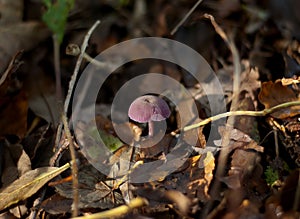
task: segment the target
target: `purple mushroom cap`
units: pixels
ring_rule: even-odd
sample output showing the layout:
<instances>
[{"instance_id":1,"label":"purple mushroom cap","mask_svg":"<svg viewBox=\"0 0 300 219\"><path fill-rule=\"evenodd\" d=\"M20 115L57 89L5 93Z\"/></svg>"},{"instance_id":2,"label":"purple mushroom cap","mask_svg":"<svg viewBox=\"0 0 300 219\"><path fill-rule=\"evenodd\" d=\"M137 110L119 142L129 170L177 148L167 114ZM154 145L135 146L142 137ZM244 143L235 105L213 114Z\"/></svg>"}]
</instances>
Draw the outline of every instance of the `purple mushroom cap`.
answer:
<instances>
[{"instance_id":1,"label":"purple mushroom cap","mask_svg":"<svg viewBox=\"0 0 300 219\"><path fill-rule=\"evenodd\" d=\"M144 123L152 121L160 121L164 120L169 117L171 113L168 104L161 98L156 96L150 95L146 95L138 98L134 100L131 104L129 108L128 115L131 119L137 122Z\"/></svg>"}]
</instances>

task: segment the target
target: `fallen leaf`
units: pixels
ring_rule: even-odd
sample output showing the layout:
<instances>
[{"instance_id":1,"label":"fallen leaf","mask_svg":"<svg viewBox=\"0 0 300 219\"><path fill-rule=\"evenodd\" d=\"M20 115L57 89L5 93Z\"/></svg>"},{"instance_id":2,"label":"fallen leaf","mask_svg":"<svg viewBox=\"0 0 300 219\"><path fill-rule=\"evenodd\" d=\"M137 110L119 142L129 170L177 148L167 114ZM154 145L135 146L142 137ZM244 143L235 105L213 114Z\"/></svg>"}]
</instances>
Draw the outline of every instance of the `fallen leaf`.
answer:
<instances>
[{"instance_id":1,"label":"fallen leaf","mask_svg":"<svg viewBox=\"0 0 300 219\"><path fill-rule=\"evenodd\" d=\"M237 129L232 129L231 133L230 134L230 141L229 145L233 151L233 149L242 149L247 150L245 149L250 149L254 150L258 152L263 152L264 150L264 148L262 146L258 145L256 141L255 141L248 135ZM219 127L219 132L221 136L223 136L225 131L226 131L225 127ZM218 140L213 141L216 145L217 146L221 147L222 145L222 139Z\"/></svg>"},{"instance_id":2,"label":"fallen leaf","mask_svg":"<svg viewBox=\"0 0 300 219\"><path fill-rule=\"evenodd\" d=\"M22 89L22 83L14 76L21 63L19 60L21 53L17 53L13 58L10 63L7 69L2 76L0 80L0 118L1 116L0 125L0 136L9 135L15 135L21 138L25 135L27 128L27 114L28 106L27 97L25 93Z\"/></svg>"},{"instance_id":3,"label":"fallen leaf","mask_svg":"<svg viewBox=\"0 0 300 219\"><path fill-rule=\"evenodd\" d=\"M78 141L81 148L81 152L85 158L87 158L88 162L93 165L96 169L101 170L104 168L108 171L106 173L110 172L111 168L112 168L113 164L108 162L113 155L113 152L116 152L125 144L118 139L118 138L107 132L102 129L94 128L90 127L82 122L78 122L74 128L76 135Z\"/></svg>"},{"instance_id":4,"label":"fallen leaf","mask_svg":"<svg viewBox=\"0 0 300 219\"><path fill-rule=\"evenodd\" d=\"M40 22L31 21L29 22L19 23L7 26L2 26L0 29L0 49L1 47L0 56L1 61L0 66L0 73L4 70L8 63L10 58L18 51L23 50L27 51L35 47L38 43L47 38L50 34L49 30Z\"/></svg>"},{"instance_id":5,"label":"fallen leaf","mask_svg":"<svg viewBox=\"0 0 300 219\"><path fill-rule=\"evenodd\" d=\"M12 1L8 0L2 0L1 4L0 5L0 12L1 16L0 23L1 26L5 26L22 21L24 9L24 2L21 0Z\"/></svg>"},{"instance_id":6,"label":"fallen leaf","mask_svg":"<svg viewBox=\"0 0 300 219\"><path fill-rule=\"evenodd\" d=\"M299 78L284 78L280 79L281 82L283 86L286 86L295 84L299 84L300 82L300 76L297 77Z\"/></svg>"},{"instance_id":7,"label":"fallen leaf","mask_svg":"<svg viewBox=\"0 0 300 219\"><path fill-rule=\"evenodd\" d=\"M27 172L23 175L17 180L7 187L0 190L0 211L12 205L17 203L30 197L34 194L49 181L70 167L69 162L63 166L58 168L59 167L43 167L32 170Z\"/></svg>"},{"instance_id":8,"label":"fallen leaf","mask_svg":"<svg viewBox=\"0 0 300 219\"><path fill-rule=\"evenodd\" d=\"M265 107L267 109L286 102L295 101L299 100L299 98L293 90L286 86L282 85L281 81L276 81L275 83L271 81L267 82L264 82L262 85L261 90L258 96L259 100ZM275 118L280 119L284 119L292 117L300 114L300 106L293 106L291 107L282 109L275 112L270 115L274 117Z\"/></svg>"},{"instance_id":9,"label":"fallen leaf","mask_svg":"<svg viewBox=\"0 0 300 219\"><path fill-rule=\"evenodd\" d=\"M30 62L26 65L32 66L36 66L32 69L29 69L30 73L28 74L24 83L24 87L27 93L28 97L28 102L29 108L33 111L35 115L45 120L49 123L51 123L55 125L59 123L60 115L59 109L57 104L57 100L55 88L55 83L52 77L44 71L38 64L39 59ZM41 56L41 54L36 54Z\"/></svg>"},{"instance_id":10,"label":"fallen leaf","mask_svg":"<svg viewBox=\"0 0 300 219\"><path fill-rule=\"evenodd\" d=\"M261 87L261 83L259 80L259 70L256 68L252 68L249 61L247 60L242 60L243 68L246 69L242 72L241 77L241 82L240 87L241 89L240 96L245 90L247 94L251 99L255 109L257 106L257 104L255 103L257 99L257 90Z\"/></svg>"},{"instance_id":11,"label":"fallen leaf","mask_svg":"<svg viewBox=\"0 0 300 219\"><path fill-rule=\"evenodd\" d=\"M246 218L262 218L262 214L260 212L258 207L253 203L249 200L246 199L242 201L242 203L237 208L231 209L221 218L226 219L236 219L241 218L239 219Z\"/></svg>"},{"instance_id":12,"label":"fallen leaf","mask_svg":"<svg viewBox=\"0 0 300 219\"><path fill-rule=\"evenodd\" d=\"M151 182L156 180L161 181L165 180L167 176L168 176L175 171L179 171L186 168L186 161L189 161L187 156L191 153L192 147L184 142L179 142L176 146L172 148L172 151L166 154L163 159L154 160L149 162L146 162L140 165L132 171L130 175L130 179L134 182Z\"/></svg>"},{"instance_id":13,"label":"fallen leaf","mask_svg":"<svg viewBox=\"0 0 300 219\"><path fill-rule=\"evenodd\" d=\"M18 144L8 144L6 141L6 146L2 145L1 147L4 147L4 158L2 162L3 167L3 171L1 176L3 185L3 187L6 187L20 176L31 170L31 163L30 159L24 150L22 145Z\"/></svg>"},{"instance_id":14,"label":"fallen leaf","mask_svg":"<svg viewBox=\"0 0 300 219\"><path fill-rule=\"evenodd\" d=\"M56 194L47 199L42 202L40 208L49 213L54 215L63 214L64 214L71 211L71 206L73 202L73 200L72 199L68 199L59 195L60 194Z\"/></svg>"},{"instance_id":15,"label":"fallen leaf","mask_svg":"<svg viewBox=\"0 0 300 219\"><path fill-rule=\"evenodd\" d=\"M20 92L19 94L15 96L10 98L9 102L10 103L2 107L0 110L0 118L1 116L0 125L0 136L9 135L15 135L22 139L26 133L27 129L27 117L28 105L27 98L24 92Z\"/></svg>"},{"instance_id":16,"label":"fallen leaf","mask_svg":"<svg viewBox=\"0 0 300 219\"><path fill-rule=\"evenodd\" d=\"M229 208L235 209L237 207L241 204L243 200L247 199L254 205L258 208L262 207L261 206L261 199L266 197L268 194L268 188L266 182L262 178L263 169L260 164L260 155L256 152L251 150L235 149L233 154L231 160L230 170L228 172L228 176L219 179L226 184L230 189L228 189L225 198L228 200Z\"/></svg>"},{"instance_id":17,"label":"fallen leaf","mask_svg":"<svg viewBox=\"0 0 300 219\"><path fill-rule=\"evenodd\" d=\"M236 116L235 119L234 127L240 131L247 135L252 139L258 142L259 142L260 138L258 128L258 123L256 117L251 116L247 116L243 115L245 116ZM247 111L248 110L253 111L256 109L254 103L254 101L248 91L243 90L245 91L240 92L238 104L238 109L236 110L243 110Z\"/></svg>"},{"instance_id":18,"label":"fallen leaf","mask_svg":"<svg viewBox=\"0 0 300 219\"><path fill-rule=\"evenodd\" d=\"M111 189L105 182L106 176L101 173L89 164L87 165L81 165L78 175L79 185L79 190L78 188L79 196L79 208L83 209L84 208L92 208L109 209L121 204L123 204L123 200L120 193ZM69 199L73 199L73 187L72 182L67 182L62 184L56 185L55 187L58 193L62 196Z\"/></svg>"},{"instance_id":19,"label":"fallen leaf","mask_svg":"<svg viewBox=\"0 0 300 219\"><path fill-rule=\"evenodd\" d=\"M204 202L210 199L209 191L209 187L211 182L213 178L213 173L215 166L215 159L212 153L211 152L207 152L206 154L201 155L199 160L197 159L193 161L194 164L189 171L190 173L190 181L188 184L188 193L190 197L192 197L196 196L200 201Z\"/></svg>"}]
</instances>

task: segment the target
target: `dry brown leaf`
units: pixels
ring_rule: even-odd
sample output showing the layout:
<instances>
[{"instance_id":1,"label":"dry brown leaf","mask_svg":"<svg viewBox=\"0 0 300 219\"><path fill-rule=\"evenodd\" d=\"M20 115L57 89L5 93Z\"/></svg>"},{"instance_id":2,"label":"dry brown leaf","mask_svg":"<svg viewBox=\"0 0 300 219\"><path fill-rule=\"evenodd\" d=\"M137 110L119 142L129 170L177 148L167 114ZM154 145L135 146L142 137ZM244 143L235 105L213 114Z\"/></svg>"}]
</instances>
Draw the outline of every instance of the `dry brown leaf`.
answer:
<instances>
[{"instance_id":1,"label":"dry brown leaf","mask_svg":"<svg viewBox=\"0 0 300 219\"><path fill-rule=\"evenodd\" d=\"M0 12L1 16L0 23L1 26L6 26L10 24L16 23L21 21L23 17L24 5L24 1L20 0L10 1L12 0L2 0L0 6Z\"/></svg>"},{"instance_id":2,"label":"dry brown leaf","mask_svg":"<svg viewBox=\"0 0 300 219\"><path fill-rule=\"evenodd\" d=\"M72 199L68 199L59 195L60 194L56 194L43 201L40 207L47 212L54 215L60 214L64 214L71 211L71 206L73 202L73 200Z\"/></svg>"},{"instance_id":3,"label":"dry brown leaf","mask_svg":"<svg viewBox=\"0 0 300 219\"><path fill-rule=\"evenodd\" d=\"M142 148L140 150L140 157L143 158L153 158L157 155L163 152L163 153L167 154L173 139L173 136L169 135L171 134L167 134L157 143L155 143L153 144L152 139L148 139L147 138L148 142L141 142L141 145L145 145L147 144L152 145L154 146Z\"/></svg>"},{"instance_id":4,"label":"dry brown leaf","mask_svg":"<svg viewBox=\"0 0 300 219\"><path fill-rule=\"evenodd\" d=\"M242 92L241 93L244 91L247 91L248 95L251 99L253 101L255 109L257 107L255 101L256 103L257 97L257 90L261 87L261 83L259 80L259 72L257 68L252 68L248 60L244 60L242 61L243 67L246 69L242 72L241 77L241 83L240 87Z\"/></svg>"},{"instance_id":5,"label":"dry brown leaf","mask_svg":"<svg viewBox=\"0 0 300 219\"><path fill-rule=\"evenodd\" d=\"M9 99L9 104L5 105L2 109L0 107L0 136L7 135L15 135L19 137L19 138L23 138L27 130L27 117L28 105L27 98L24 92L20 92L19 94Z\"/></svg>"},{"instance_id":6,"label":"dry brown leaf","mask_svg":"<svg viewBox=\"0 0 300 219\"><path fill-rule=\"evenodd\" d=\"M258 145L256 141L255 141L248 135L241 131L237 129L233 129L230 134L230 141L229 145L231 148L232 149L252 149L258 152L263 152L264 150L264 148L262 146ZM219 132L222 137L225 131L226 131L225 127L219 127ZM222 145L222 139L220 140L215 140L214 142L216 145L221 147Z\"/></svg>"},{"instance_id":7,"label":"dry brown leaf","mask_svg":"<svg viewBox=\"0 0 300 219\"><path fill-rule=\"evenodd\" d=\"M230 169L227 176L220 179L230 188L227 192L225 196L228 201L230 208L235 209L241 204L244 199L248 199L253 204L257 206L258 208L261 207L261 199L266 197L268 192L268 188L266 182L262 178L263 169L259 163L260 161L260 154L254 151L248 150L236 149L233 154L231 160L232 158Z\"/></svg>"},{"instance_id":8,"label":"dry brown leaf","mask_svg":"<svg viewBox=\"0 0 300 219\"><path fill-rule=\"evenodd\" d=\"M299 84L300 82L300 76L297 77L299 78L284 78L280 79L281 82L283 86L286 86L295 84Z\"/></svg>"},{"instance_id":9,"label":"dry brown leaf","mask_svg":"<svg viewBox=\"0 0 300 219\"><path fill-rule=\"evenodd\" d=\"M18 144L10 144L5 147L4 150L3 171L1 176L3 185L3 187L6 187L20 176L31 170L31 163L30 159L24 150L22 145Z\"/></svg>"},{"instance_id":10,"label":"dry brown leaf","mask_svg":"<svg viewBox=\"0 0 300 219\"><path fill-rule=\"evenodd\" d=\"M247 116L243 115L245 116L236 116L235 121L234 127L240 131L248 135L253 139L257 141L259 141L258 124L257 120L255 117ZM241 91L239 97L238 110L243 110L247 111L248 110L255 111L256 107L255 109L253 98L252 100L251 95L250 93L246 91Z\"/></svg>"},{"instance_id":11,"label":"dry brown leaf","mask_svg":"<svg viewBox=\"0 0 300 219\"><path fill-rule=\"evenodd\" d=\"M236 208L232 209L224 215L223 216L222 218L225 219L233 219L252 218L262 218L262 214L259 212L259 208L249 200L245 199L241 204L241 205Z\"/></svg>"},{"instance_id":12,"label":"dry brown leaf","mask_svg":"<svg viewBox=\"0 0 300 219\"><path fill-rule=\"evenodd\" d=\"M60 118L60 113L58 109L55 88L55 83L53 79L48 75L35 63L30 63L31 65L36 66L34 69L30 70L31 71L28 75L24 84L28 97L28 103L29 107L35 114L37 116L47 121L48 123L57 124Z\"/></svg>"},{"instance_id":13,"label":"dry brown leaf","mask_svg":"<svg viewBox=\"0 0 300 219\"><path fill-rule=\"evenodd\" d=\"M79 184L79 198L80 196L79 204L79 208L92 208L109 209L121 204L123 204L123 200L121 196L117 191L113 191L104 181L106 176L100 173L100 172L90 165L81 165L78 176ZM62 196L69 199L73 199L73 187L72 182L69 182L61 184L55 186L58 193Z\"/></svg>"},{"instance_id":14,"label":"dry brown leaf","mask_svg":"<svg viewBox=\"0 0 300 219\"><path fill-rule=\"evenodd\" d=\"M32 22L17 23L12 25L0 27L0 49L1 47L0 54L0 73L3 72L9 61L12 56L17 52L21 50L27 51L35 47L38 43L47 38L50 34L49 30L43 24L39 22L35 22L31 21Z\"/></svg>"},{"instance_id":15,"label":"dry brown leaf","mask_svg":"<svg viewBox=\"0 0 300 219\"><path fill-rule=\"evenodd\" d=\"M50 180L57 176L64 171L70 167L69 162L63 166L58 168L56 167L43 167L32 170L27 172L23 175L17 180L10 185L0 190L0 211L18 202L26 199L30 197L34 194Z\"/></svg>"},{"instance_id":16,"label":"dry brown leaf","mask_svg":"<svg viewBox=\"0 0 300 219\"><path fill-rule=\"evenodd\" d=\"M190 145L184 142L180 142L174 147L173 147L171 152L166 154L159 159L146 163L140 165L131 172L130 177L132 181L139 182L144 182L148 181L149 182L158 180L159 181L163 181L168 176L175 171L179 171L186 167L186 162L190 159L187 159L187 155L191 153L191 149L192 149ZM168 145L165 146L168 147Z\"/></svg>"},{"instance_id":17,"label":"dry brown leaf","mask_svg":"<svg viewBox=\"0 0 300 219\"><path fill-rule=\"evenodd\" d=\"M193 159L192 165L190 171L190 181L188 184L188 195L194 197L196 194L196 196L200 201L205 202L210 198L209 194L208 193L210 184L213 178L213 173L215 166L215 159L212 153L211 152L207 152L207 154L199 156L193 157L192 161Z\"/></svg>"},{"instance_id":18,"label":"dry brown leaf","mask_svg":"<svg viewBox=\"0 0 300 219\"><path fill-rule=\"evenodd\" d=\"M215 165L215 160L212 153L208 152L207 154L194 156L188 159L187 160L184 166L180 167L176 172L164 177L162 181L154 181L149 184L134 184L135 190L134 189L135 195L141 196L147 198L155 210L156 211L164 207L166 203L173 202L177 207L181 215L193 214L198 209L198 205L194 205L193 199L205 203L210 198L208 193L209 187L213 177L213 173ZM163 174L156 170L156 166L152 165L147 171L151 172L154 174Z\"/></svg>"},{"instance_id":19,"label":"dry brown leaf","mask_svg":"<svg viewBox=\"0 0 300 219\"><path fill-rule=\"evenodd\" d=\"M262 85L261 90L258 97L260 102L264 105L267 109L286 102L295 101L299 100L299 99L294 91L288 87L282 85L281 81L277 81L274 83L271 81L267 82L264 82ZM273 113L271 115L276 118L280 119L284 119L292 117L297 115L300 114L300 106L291 106L293 107L286 108Z\"/></svg>"},{"instance_id":20,"label":"dry brown leaf","mask_svg":"<svg viewBox=\"0 0 300 219\"><path fill-rule=\"evenodd\" d=\"M1 116L0 125L0 136L2 137L5 135L15 135L21 138L25 135L27 128L27 112L28 108L27 97L25 93L21 88L22 87L21 83L14 75L20 65L19 57L22 53L17 53L11 61L7 69L0 79L0 118Z\"/></svg>"}]
</instances>

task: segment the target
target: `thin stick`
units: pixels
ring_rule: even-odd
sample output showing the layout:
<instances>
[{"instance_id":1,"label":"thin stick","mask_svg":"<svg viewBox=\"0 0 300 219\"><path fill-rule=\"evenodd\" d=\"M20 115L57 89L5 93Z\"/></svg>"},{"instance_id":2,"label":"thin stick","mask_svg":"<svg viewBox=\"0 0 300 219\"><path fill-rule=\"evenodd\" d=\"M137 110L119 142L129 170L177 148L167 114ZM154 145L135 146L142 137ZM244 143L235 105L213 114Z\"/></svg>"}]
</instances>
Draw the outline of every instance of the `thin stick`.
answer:
<instances>
[{"instance_id":1,"label":"thin stick","mask_svg":"<svg viewBox=\"0 0 300 219\"><path fill-rule=\"evenodd\" d=\"M188 12L181 20L173 29L170 34L173 35L175 34L180 26L182 26L182 25L194 11L203 0L198 0L196 3Z\"/></svg>"},{"instance_id":2,"label":"thin stick","mask_svg":"<svg viewBox=\"0 0 300 219\"><path fill-rule=\"evenodd\" d=\"M54 53L54 67L55 71L56 89L56 97L58 102L61 103L63 98L61 82L61 77L60 60L60 43L59 43L56 35L54 33L53 37Z\"/></svg>"},{"instance_id":3,"label":"thin stick","mask_svg":"<svg viewBox=\"0 0 300 219\"><path fill-rule=\"evenodd\" d=\"M276 158L279 158L279 148L278 135L278 131L274 129L274 139L275 143L274 141L275 147Z\"/></svg>"},{"instance_id":4,"label":"thin stick","mask_svg":"<svg viewBox=\"0 0 300 219\"><path fill-rule=\"evenodd\" d=\"M88 41L91 35L94 30L100 23L100 22L98 19L91 28L90 28L85 37L83 43L81 47L81 51L79 56L78 57L75 68L73 74L69 83L69 87L68 91L64 104L64 108L63 110L66 115L69 107L70 101L74 88L77 77L83 58L84 54L88 44ZM62 128L62 124L60 123L58 126L56 134L55 145L58 145L61 137Z\"/></svg>"},{"instance_id":5,"label":"thin stick","mask_svg":"<svg viewBox=\"0 0 300 219\"><path fill-rule=\"evenodd\" d=\"M5 71L2 75L1 77L0 75L0 86L4 83L8 75L12 73L12 71L16 70L17 68L18 70L19 65L23 63L19 61L19 59L23 52L21 51L20 51L16 53L12 58L8 66Z\"/></svg>"},{"instance_id":6,"label":"thin stick","mask_svg":"<svg viewBox=\"0 0 300 219\"><path fill-rule=\"evenodd\" d=\"M62 112L62 119L61 117L64 127L65 133L69 143L69 147L72 163L71 165L72 169L72 174L73 192L73 206L72 217L76 217L78 215L79 197L79 192L78 188L79 184L78 179L78 168L76 160L76 154L74 145L70 130L68 126L68 123L67 118L64 112Z\"/></svg>"},{"instance_id":7,"label":"thin stick","mask_svg":"<svg viewBox=\"0 0 300 219\"><path fill-rule=\"evenodd\" d=\"M76 157L75 148L73 144L73 140L71 134L68 124L67 118L66 116L68 109L70 101L74 88L75 83L83 58L84 53L87 47L89 38L94 30L98 25L101 21L96 21L93 26L92 26L88 32L85 37L81 48L81 52L77 60L75 68L71 79L69 83L69 87L66 99L64 103L64 108L61 107L62 115L62 123L59 124L56 137L55 143L57 146L61 137L62 130L62 126L64 126L65 133L69 143L69 147L72 161L72 168L73 188L73 203L74 209L71 216L76 217L78 214L78 205L79 201L78 186L78 169L76 161Z\"/></svg>"},{"instance_id":8,"label":"thin stick","mask_svg":"<svg viewBox=\"0 0 300 219\"><path fill-rule=\"evenodd\" d=\"M240 81L241 68L240 63L240 59L238 51L232 39L227 37L226 33L222 29L215 21L214 16L207 14L203 16L211 20L211 22L214 27L215 31L217 32L227 45L231 52L232 53L234 69L233 82L233 96L230 111L236 110L238 104L238 100ZM231 150L230 147L226 147L230 142L230 134L235 122L235 117L231 114L227 120L226 127L226 131L222 137L222 145L224 146L220 153L218 160L218 165L216 171L216 175L221 178L225 173L226 163L228 159L229 154ZM220 180L215 180L212 185L210 194L214 198L220 194L219 189L220 191L221 185ZM207 218L209 212L212 207L213 203L211 200L206 206L203 212L202 216Z\"/></svg>"},{"instance_id":9,"label":"thin stick","mask_svg":"<svg viewBox=\"0 0 300 219\"><path fill-rule=\"evenodd\" d=\"M88 45L88 41L91 35L95 29L100 23L100 22L98 19L94 24L89 30L85 36L84 40L81 47L80 54L78 57L74 71L71 79L69 83L69 87L68 91L64 105L64 112L67 113L67 112L72 94L74 89L74 87L77 77L79 71L84 55L86 49Z\"/></svg>"},{"instance_id":10,"label":"thin stick","mask_svg":"<svg viewBox=\"0 0 300 219\"><path fill-rule=\"evenodd\" d=\"M265 116L273 113L279 110L290 107L300 105L300 101L290 101L292 102L288 102L280 104L270 108L259 111L233 111L227 112L220 114L207 118L200 122L195 124L184 127L182 131L188 131L193 129L198 128L205 125L211 123L209 122L215 121L220 119L225 118L229 116L252 116L256 117Z\"/></svg>"},{"instance_id":11,"label":"thin stick","mask_svg":"<svg viewBox=\"0 0 300 219\"><path fill-rule=\"evenodd\" d=\"M87 61L93 64L99 68L104 69L110 68L109 64L105 63L95 59L90 56L85 52L83 54L83 58ZM76 56L80 55L80 51L81 51L78 45L74 44L69 44L66 49L66 53L67 55Z\"/></svg>"}]
</instances>

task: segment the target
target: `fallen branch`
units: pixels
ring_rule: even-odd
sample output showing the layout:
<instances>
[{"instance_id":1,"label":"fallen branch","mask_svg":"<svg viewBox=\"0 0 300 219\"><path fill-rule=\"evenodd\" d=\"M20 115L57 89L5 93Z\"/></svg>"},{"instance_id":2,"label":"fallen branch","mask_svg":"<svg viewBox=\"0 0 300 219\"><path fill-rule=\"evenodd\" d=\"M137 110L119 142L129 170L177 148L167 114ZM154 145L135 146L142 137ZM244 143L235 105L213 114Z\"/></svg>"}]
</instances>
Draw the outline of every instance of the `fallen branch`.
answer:
<instances>
[{"instance_id":1,"label":"fallen branch","mask_svg":"<svg viewBox=\"0 0 300 219\"><path fill-rule=\"evenodd\" d=\"M255 116L253 117L265 116L273 113L279 110L289 107L300 105L300 101L290 101L292 102L288 102L280 104L270 108L259 111L233 111L227 112L210 117L198 123L184 127L182 130L183 131L187 131L209 124L210 122L218 120L226 117L233 116Z\"/></svg>"}]
</instances>

